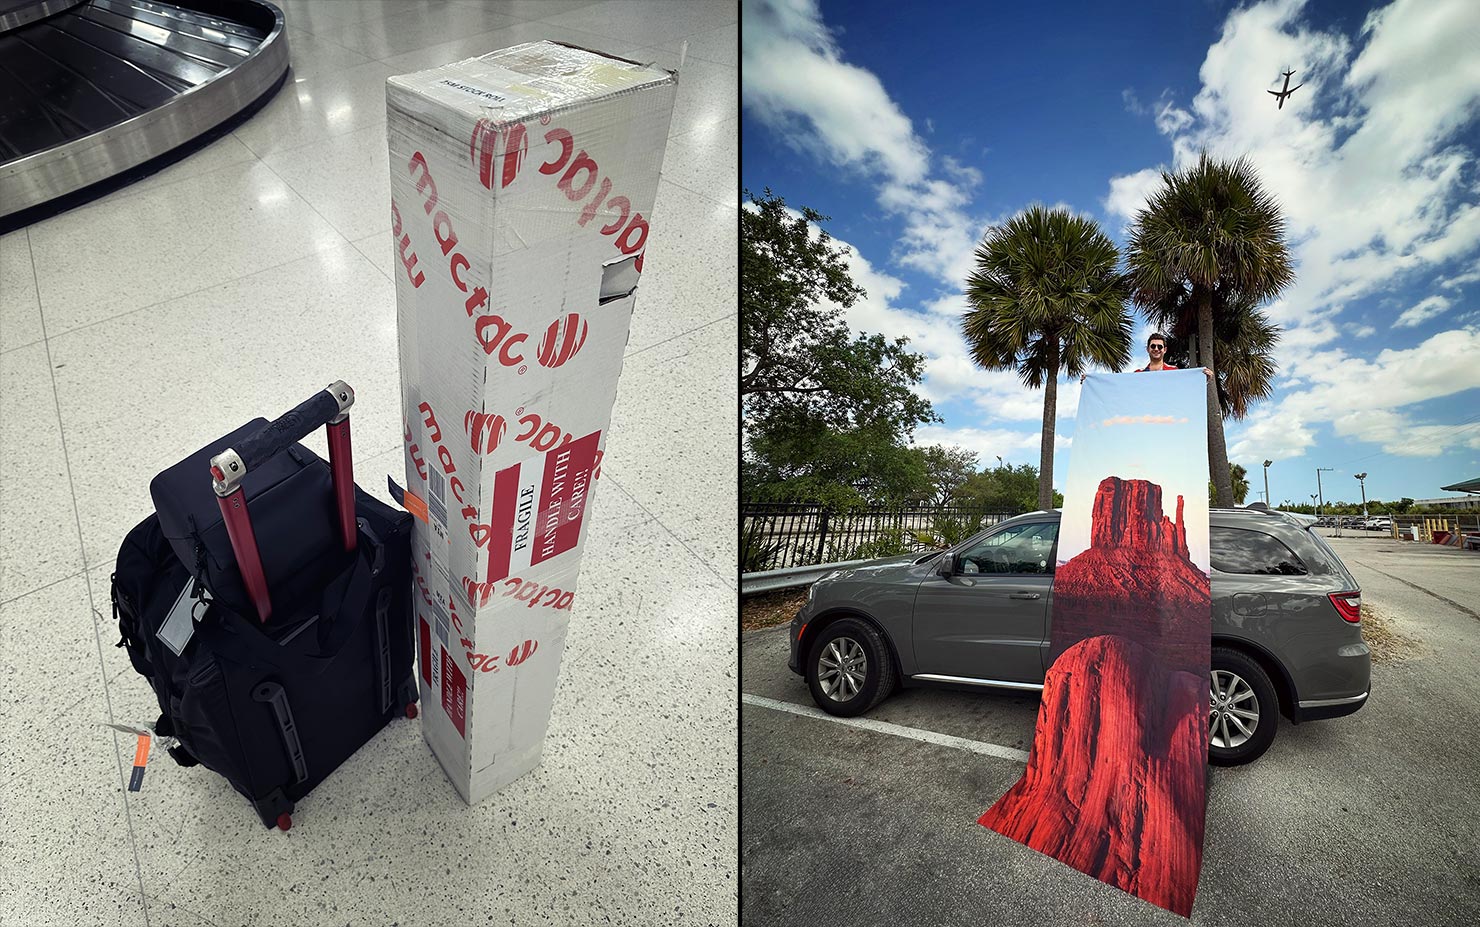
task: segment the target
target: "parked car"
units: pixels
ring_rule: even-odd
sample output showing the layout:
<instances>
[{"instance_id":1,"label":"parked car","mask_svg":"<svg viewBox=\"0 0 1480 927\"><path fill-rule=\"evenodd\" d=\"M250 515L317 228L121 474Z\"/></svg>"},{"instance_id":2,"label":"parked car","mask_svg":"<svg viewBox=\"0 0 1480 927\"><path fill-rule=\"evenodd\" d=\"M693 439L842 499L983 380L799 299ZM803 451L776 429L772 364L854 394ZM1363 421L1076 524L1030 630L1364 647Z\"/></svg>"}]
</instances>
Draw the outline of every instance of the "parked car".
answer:
<instances>
[{"instance_id":1,"label":"parked car","mask_svg":"<svg viewBox=\"0 0 1480 927\"><path fill-rule=\"evenodd\" d=\"M1053 578L1060 511L1027 513L999 524L946 551L885 559L833 572L812 585L808 600L791 622L789 668L805 678L815 702L830 714L852 717L869 711L898 687L937 685L1042 691L1051 636ZM1280 714L1296 723L1351 714L1364 706L1370 690L1370 654L1361 634L1359 585L1305 516L1243 509L1210 510L1212 620L1210 762L1235 766L1260 757L1274 740ZM1219 713L1218 704L1228 697L1236 708Z\"/></svg>"}]
</instances>

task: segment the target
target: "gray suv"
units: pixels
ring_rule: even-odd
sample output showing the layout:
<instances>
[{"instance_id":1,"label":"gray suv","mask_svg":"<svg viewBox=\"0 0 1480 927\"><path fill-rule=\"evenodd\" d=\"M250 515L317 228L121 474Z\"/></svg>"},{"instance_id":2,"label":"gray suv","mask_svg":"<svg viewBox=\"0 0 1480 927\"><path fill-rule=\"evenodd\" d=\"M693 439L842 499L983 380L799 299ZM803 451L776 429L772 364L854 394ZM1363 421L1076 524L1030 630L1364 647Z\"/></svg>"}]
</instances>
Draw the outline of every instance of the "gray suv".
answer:
<instances>
[{"instance_id":1,"label":"gray suv","mask_svg":"<svg viewBox=\"0 0 1480 927\"><path fill-rule=\"evenodd\" d=\"M881 560L832 573L817 582L791 625L789 669L805 677L815 702L830 714L850 716L866 713L898 686L935 685L1042 690L1048 653L1059 511L1030 513L1005 521L946 551ZM1370 653L1361 635L1359 586L1325 541L1294 515L1250 509L1209 510L1212 611L1210 762L1232 766L1253 761L1273 743L1280 713L1295 723L1355 713L1366 701L1370 686Z\"/></svg>"}]
</instances>

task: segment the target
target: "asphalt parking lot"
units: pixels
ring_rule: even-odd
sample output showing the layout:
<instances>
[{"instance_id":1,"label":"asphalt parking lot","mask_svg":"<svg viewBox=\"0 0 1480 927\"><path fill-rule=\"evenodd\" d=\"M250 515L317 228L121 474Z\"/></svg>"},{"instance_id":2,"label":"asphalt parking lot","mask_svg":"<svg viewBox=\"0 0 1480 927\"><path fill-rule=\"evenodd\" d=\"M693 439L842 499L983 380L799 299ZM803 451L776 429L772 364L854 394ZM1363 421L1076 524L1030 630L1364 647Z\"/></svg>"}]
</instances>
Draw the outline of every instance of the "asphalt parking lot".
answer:
<instances>
[{"instance_id":1,"label":"asphalt parking lot","mask_svg":"<svg viewBox=\"0 0 1480 927\"><path fill-rule=\"evenodd\" d=\"M1374 665L1370 704L1350 717L1293 726L1284 719L1270 752L1249 767L1210 769L1204 858L1193 923L1257 925L1472 925L1480 923L1480 610L1480 554L1346 533L1329 540L1361 584L1365 603L1378 607L1411 643L1400 662ZM741 870L743 923L756 926L819 923L862 925L1040 924L1178 924L1185 920L1101 883L976 824L976 818L1021 776L1037 710L1036 694L905 690L878 706L869 718L925 734L853 727L817 715L802 679L788 672L785 628L746 633L742 642Z\"/></svg>"}]
</instances>

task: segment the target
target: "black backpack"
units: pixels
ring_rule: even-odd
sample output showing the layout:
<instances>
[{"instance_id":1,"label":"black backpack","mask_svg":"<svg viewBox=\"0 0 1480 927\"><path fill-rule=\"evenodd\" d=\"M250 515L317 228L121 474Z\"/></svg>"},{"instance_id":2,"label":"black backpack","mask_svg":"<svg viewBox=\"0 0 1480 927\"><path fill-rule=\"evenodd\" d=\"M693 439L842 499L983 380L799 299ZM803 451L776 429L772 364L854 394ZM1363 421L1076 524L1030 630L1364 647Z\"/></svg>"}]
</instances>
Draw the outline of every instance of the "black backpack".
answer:
<instances>
[{"instance_id":1,"label":"black backpack","mask_svg":"<svg viewBox=\"0 0 1480 927\"><path fill-rule=\"evenodd\" d=\"M414 647L410 566L411 517L354 488L355 550L313 542L325 532L294 527L334 512L334 501L320 498L331 484L328 464L300 444L273 449L252 470L273 475L266 485L248 480L251 518L264 565L279 561L271 616L264 624L244 597L236 567L209 525L197 525L195 535L168 537L161 522L190 523L180 512L203 513L201 489L211 504L207 462L229 447L242 447L242 434L261 434L261 425L254 422L201 450L165 474L180 473L181 486L154 484L156 505L171 512L152 514L131 530L123 542L112 579L112 608L133 667L151 683L161 709L154 733L180 741L169 753L184 767L198 763L220 774L250 801L266 827L289 828L293 805L399 714L415 718L418 689L413 669ZM293 549L304 562L281 567L283 549ZM293 441L313 428L294 428Z\"/></svg>"}]
</instances>

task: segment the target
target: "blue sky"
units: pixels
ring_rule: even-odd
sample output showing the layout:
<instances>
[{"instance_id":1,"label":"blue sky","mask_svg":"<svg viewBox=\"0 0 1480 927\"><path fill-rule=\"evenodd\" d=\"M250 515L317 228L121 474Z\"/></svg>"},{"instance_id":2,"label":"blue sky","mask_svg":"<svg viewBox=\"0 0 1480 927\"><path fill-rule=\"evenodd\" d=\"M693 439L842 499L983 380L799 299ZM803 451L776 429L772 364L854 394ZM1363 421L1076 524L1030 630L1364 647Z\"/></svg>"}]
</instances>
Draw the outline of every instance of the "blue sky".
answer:
<instances>
[{"instance_id":1,"label":"blue sky","mask_svg":"<svg viewBox=\"0 0 1480 927\"><path fill-rule=\"evenodd\" d=\"M1310 2L1111 4L912 4L802 0L744 0L742 18L742 184L830 214L829 233L849 246L852 273L869 295L846 314L854 330L906 337L928 359L921 389L945 422L918 429L914 443L958 445L978 451L982 462L1038 463L1043 394L1023 388L1014 373L984 371L971 364L960 328L962 282L973 267L972 251L985 230L1038 201L1091 216L1117 244L1163 171L1184 166L1203 148L1218 156L1246 155L1285 211L1298 281L1265 311L1283 330L1275 395L1226 429L1231 461L1247 468L1256 500L1267 458L1273 502L1310 500L1320 466L1327 501L1359 500L1355 472L1366 472L1368 498L1441 498L1441 485L1480 475L1480 57L1480 4L1470 0L1402 0L1389 4ZM1063 487L1073 443L1079 383L1060 383L1054 484ZM1291 67L1304 85L1278 110L1268 93ZM1136 315L1137 348L1150 330Z\"/></svg>"}]
</instances>

